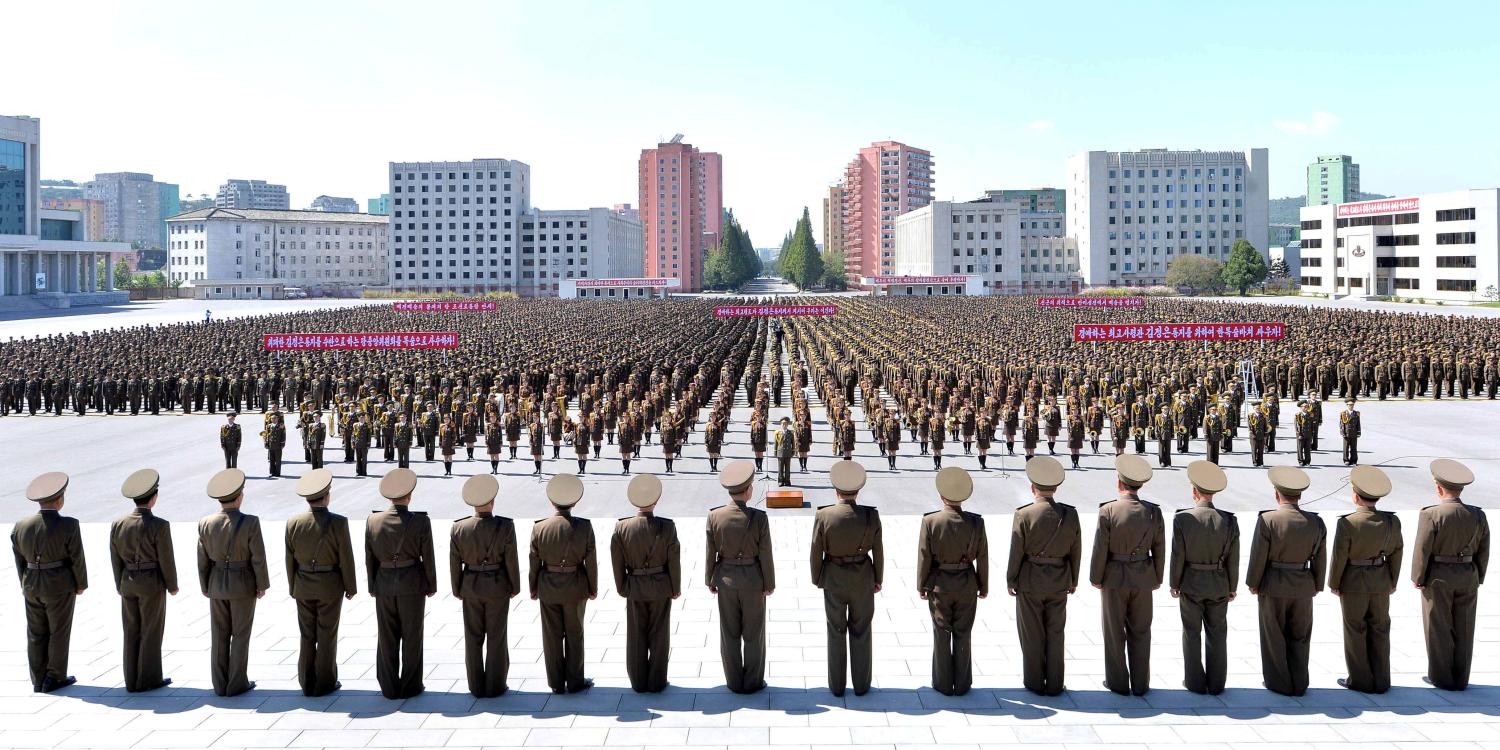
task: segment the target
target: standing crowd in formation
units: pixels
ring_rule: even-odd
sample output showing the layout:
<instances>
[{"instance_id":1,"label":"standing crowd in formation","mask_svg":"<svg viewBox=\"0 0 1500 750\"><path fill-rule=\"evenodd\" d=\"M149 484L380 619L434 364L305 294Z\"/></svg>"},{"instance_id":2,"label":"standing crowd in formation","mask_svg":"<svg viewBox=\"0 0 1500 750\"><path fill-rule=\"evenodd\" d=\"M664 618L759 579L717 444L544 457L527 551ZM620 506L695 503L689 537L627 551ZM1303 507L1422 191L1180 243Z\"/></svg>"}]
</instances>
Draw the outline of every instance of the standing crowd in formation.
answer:
<instances>
[{"instance_id":1,"label":"standing crowd in formation","mask_svg":"<svg viewBox=\"0 0 1500 750\"><path fill-rule=\"evenodd\" d=\"M1005 570L1005 589L1015 600L1025 688L1043 696L1064 691L1067 604L1084 575L1101 596L1106 689L1124 695L1142 696L1150 690L1153 600L1164 581L1180 606L1185 689L1212 696L1224 691L1227 671L1227 610L1240 588L1241 531L1237 518L1212 503L1228 483L1222 468L1204 460L1187 467L1194 505L1175 513L1169 532L1162 507L1141 497L1154 472L1142 457L1116 458L1118 498L1102 504L1086 570L1078 511L1057 499L1066 469L1050 456L1033 457L1025 469L1035 501L1015 511ZM1242 575L1257 602L1264 687L1295 697L1307 691L1314 597L1326 588L1340 598L1347 672L1339 685L1366 694L1390 689L1390 598L1399 585L1404 551L1399 519L1376 505L1393 487L1380 468L1359 465L1350 475L1354 511L1337 519L1331 545L1323 518L1298 506L1310 478L1301 469L1280 465L1267 472L1276 506L1256 518ZM591 522L573 513L585 490L576 474L552 476L546 492L555 514L533 523L523 588L515 521L493 514L499 483L491 474L470 477L461 494L475 514L450 525L449 590L461 602L468 690L480 698L507 692L510 600L525 590L539 605L547 685L556 693L579 693L593 686L584 669L586 606L599 595L599 557ZM1460 497L1474 474L1457 460L1438 459L1429 466L1438 502L1420 511L1409 577L1421 594L1428 683L1444 690L1466 689L1473 657L1478 591L1486 576L1491 538L1484 512ZM872 686L875 596L884 586L885 548L879 511L857 502L867 474L859 463L840 460L829 473L838 502L816 510L809 555L811 580L824 593L829 690L864 695ZM418 476L400 467L385 474L379 488L391 506L366 518L364 540L365 587L376 600L376 678L387 699L422 694L425 602L440 585L431 520L411 507ZM709 511L706 521L705 585L717 601L722 662L728 690L753 694L766 686L766 601L777 589L771 532L767 513L748 505L756 471L749 460L729 462L719 475L730 502ZM974 490L968 471L950 465L935 476L940 509L923 516L917 543L917 594L929 604L933 631L932 687L944 695L963 695L972 687L972 634L980 600L990 592L989 546L983 518L962 508ZM210 602L212 687L218 696L233 696L255 688L247 673L256 604L272 586L259 518L244 512L245 475L232 467L216 473L206 491L222 508L198 522L197 567L200 591ZM297 677L306 696L339 690L337 650L342 603L358 594L358 573L348 519L329 510L333 474L318 468L295 483L308 508L285 525L285 570L301 636ZM10 538L25 604L31 682L38 693L75 684L67 669L74 604L89 582L78 522L62 514L69 477L53 471L33 479L25 493L41 510L17 523ZM672 602L683 594L677 525L654 512L663 485L654 474L633 477L626 492L638 514L618 521L609 540L615 591L626 600L626 667L632 689L650 694L668 686ZM169 522L153 514L159 496L158 472L145 468L127 477L120 492L136 506L110 529L109 558L122 608L125 689L140 693L169 685L161 664L167 597L180 592Z\"/></svg>"}]
</instances>

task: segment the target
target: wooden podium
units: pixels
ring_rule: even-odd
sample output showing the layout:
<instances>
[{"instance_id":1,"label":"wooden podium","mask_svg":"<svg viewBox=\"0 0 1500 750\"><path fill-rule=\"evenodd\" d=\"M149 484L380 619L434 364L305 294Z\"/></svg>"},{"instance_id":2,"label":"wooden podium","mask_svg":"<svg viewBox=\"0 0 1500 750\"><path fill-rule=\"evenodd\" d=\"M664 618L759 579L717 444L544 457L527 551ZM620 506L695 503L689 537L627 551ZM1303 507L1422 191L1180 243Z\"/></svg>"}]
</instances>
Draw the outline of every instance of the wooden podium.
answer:
<instances>
[{"instance_id":1,"label":"wooden podium","mask_svg":"<svg viewBox=\"0 0 1500 750\"><path fill-rule=\"evenodd\" d=\"M799 509L804 506L803 493L800 489L783 489L768 490L766 497L766 504L767 508L788 509Z\"/></svg>"}]
</instances>

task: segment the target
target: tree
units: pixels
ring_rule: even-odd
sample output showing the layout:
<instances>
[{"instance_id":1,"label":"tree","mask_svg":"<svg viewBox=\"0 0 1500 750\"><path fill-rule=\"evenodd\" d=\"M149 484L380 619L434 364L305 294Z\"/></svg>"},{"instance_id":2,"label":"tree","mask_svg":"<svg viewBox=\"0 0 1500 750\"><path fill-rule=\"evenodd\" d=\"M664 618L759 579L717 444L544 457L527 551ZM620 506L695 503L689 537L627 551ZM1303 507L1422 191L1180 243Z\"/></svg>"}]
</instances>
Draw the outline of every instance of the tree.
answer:
<instances>
[{"instance_id":1,"label":"tree","mask_svg":"<svg viewBox=\"0 0 1500 750\"><path fill-rule=\"evenodd\" d=\"M1289 266L1284 258L1273 261L1268 268L1268 279L1279 279L1290 278L1291 274Z\"/></svg>"},{"instance_id":2,"label":"tree","mask_svg":"<svg viewBox=\"0 0 1500 750\"><path fill-rule=\"evenodd\" d=\"M844 256L842 250L835 250L824 256L824 270L822 278L822 284L829 289L842 291L848 287L844 269Z\"/></svg>"},{"instance_id":3,"label":"tree","mask_svg":"<svg viewBox=\"0 0 1500 750\"><path fill-rule=\"evenodd\" d=\"M727 264L725 257L726 251L722 239L720 245L710 252L705 260L703 268L703 284L705 288L714 289L721 289L728 288L725 271Z\"/></svg>"},{"instance_id":4,"label":"tree","mask_svg":"<svg viewBox=\"0 0 1500 750\"><path fill-rule=\"evenodd\" d=\"M1225 286L1239 290L1240 296L1246 296L1248 288L1265 280L1268 274L1268 269L1264 258L1258 250L1245 239L1238 239L1232 246L1229 259L1223 266L1222 277Z\"/></svg>"},{"instance_id":5,"label":"tree","mask_svg":"<svg viewBox=\"0 0 1500 750\"><path fill-rule=\"evenodd\" d=\"M1490 285L1484 290L1483 297L1492 301L1500 301L1500 289L1495 285Z\"/></svg>"},{"instance_id":6,"label":"tree","mask_svg":"<svg viewBox=\"0 0 1500 750\"><path fill-rule=\"evenodd\" d=\"M123 289L131 286L133 278L128 262L122 258L115 263L113 270L114 278L114 287Z\"/></svg>"},{"instance_id":7,"label":"tree","mask_svg":"<svg viewBox=\"0 0 1500 750\"><path fill-rule=\"evenodd\" d=\"M814 287L822 279L824 271L824 263L813 239L809 210L805 208L792 233L788 244L783 252L782 275L790 282L805 290Z\"/></svg>"},{"instance_id":8,"label":"tree","mask_svg":"<svg viewBox=\"0 0 1500 750\"><path fill-rule=\"evenodd\" d=\"M1178 257L1169 264L1166 275L1166 286L1189 289L1193 294L1205 291L1219 291L1223 288L1222 273L1222 265L1216 260L1199 255L1185 255Z\"/></svg>"},{"instance_id":9,"label":"tree","mask_svg":"<svg viewBox=\"0 0 1500 750\"><path fill-rule=\"evenodd\" d=\"M801 261L792 244L793 233L789 231L783 241L778 261L778 274L784 279L795 284L795 269L800 267Z\"/></svg>"}]
</instances>

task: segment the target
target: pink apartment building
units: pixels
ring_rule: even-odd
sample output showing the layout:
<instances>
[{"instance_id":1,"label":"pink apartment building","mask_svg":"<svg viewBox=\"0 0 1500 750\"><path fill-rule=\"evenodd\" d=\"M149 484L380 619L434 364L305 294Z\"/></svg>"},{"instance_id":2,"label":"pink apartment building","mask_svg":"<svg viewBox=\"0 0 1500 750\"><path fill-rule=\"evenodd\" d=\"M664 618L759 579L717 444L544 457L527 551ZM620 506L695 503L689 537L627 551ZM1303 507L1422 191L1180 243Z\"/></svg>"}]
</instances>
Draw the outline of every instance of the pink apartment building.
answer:
<instances>
[{"instance_id":1,"label":"pink apartment building","mask_svg":"<svg viewBox=\"0 0 1500 750\"><path fill-rule=\"evenodd\" d=\"M644 277L681 279L680 292L701 291L703 262L708 252L717 244L722 225L722 160L720 154L700 151L676 136L671 142L657 144L655 148L642 150L638 164L639 190L639 214L644 236Z\"/></svg>"},{"instance_id":2,"label":"pink apartment building","mask_svg":"<svg viewBox=\"0 0 1500 750\"><path fill-rule=\"evenodd\" d=\"M932 202L933 162L930 152L893 141L880 141L862 149L846 168L844 178L842 223L846 278L851 287L860 287L861 276L892 275L894 260L894 226L896 217L909 211L927 206Z\"/></svg>"}]
</instances>

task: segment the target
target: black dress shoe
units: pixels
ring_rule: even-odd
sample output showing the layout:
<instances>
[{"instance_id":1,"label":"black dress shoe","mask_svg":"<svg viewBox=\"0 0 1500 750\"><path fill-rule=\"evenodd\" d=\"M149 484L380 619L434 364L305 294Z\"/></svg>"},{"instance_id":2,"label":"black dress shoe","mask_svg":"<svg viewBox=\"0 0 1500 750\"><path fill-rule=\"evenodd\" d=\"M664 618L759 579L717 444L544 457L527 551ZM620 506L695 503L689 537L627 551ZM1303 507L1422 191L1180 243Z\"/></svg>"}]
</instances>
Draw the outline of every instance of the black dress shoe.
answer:
<instances>
[{"instance_id":1,"label":"black dress shoe","mask_svg":"<svg viewBox=\"0 0 1500 750\"><path fill-rule=\"evenodd\" d=\"M1352 690L1355 689L1350 686L1348 678L1337 678L1336 683L1341 687Z\"/></svg>"},{"instance_id":2,"label":"black dress shoe","mask_svg":"<svg viewBox=\"0 0 1500 750\"><path fill-rule=\"evenodd\" d=\"M832 695L837 698L842 698L844 695L844 690L835 690L829 689Z\"/></svg>"},{"instance_id":3,"label":"black dress shoe","mask_svg":"<svg viewBox=\"0 0 1500 750\"><path fill-rule=\"evenodd\" d=\"M62 688L75 684L77 681L75 676L68 676L61 680L54 680L50 678L44 679L41 692L50 693Z\"/></svg>"},{"instance_id":4,"label":"black dress shoe","mask_svg":"<svg viewBox=\"0 0 1500 750\"><path fill-rule=\"evenodd\" d=\"M584 692L593 687L594 683L593 679L586 679L577 687L568 689L568 693L579 693Z\"/></svg>"},{"instance_id":5,"label":"black dress shoe","mask_svg":"<svg viewBox=\"0 0 1500 750\"><path fill-rule=\"evenodd\" d=\"M564 688L552 688L552 693L557 694L563 694L566 692Z\"/></svg>"},{"instance_id":6,"label":"black dress shoe","mask_svg":"<svg viewBox=\"0 0 1500 750\"><path fill-rule=\"evenodd\" d=\"M869 692L869 688L865 688L861 689L855 689L854 694L857 698L865 695Z\"/></svg>"},{"instance_id":7,"label":"black dress shoe","mask_svg":"<svg viewBox=\"0 0 1500 750\"><path fill-rule=\"evenodd\" d=\"M341 681L336 681L331 691L337 691L342 689L342 685Z\"/></svg>"}]
</instances>

